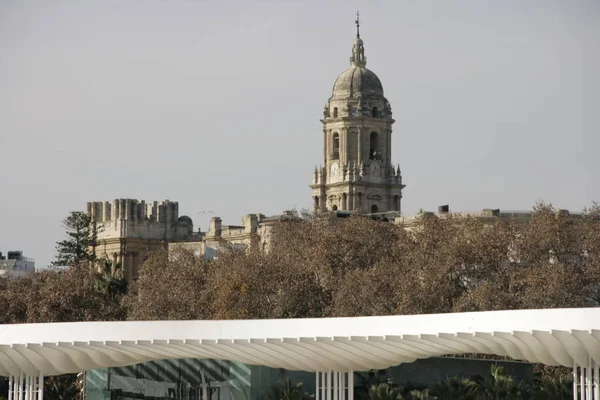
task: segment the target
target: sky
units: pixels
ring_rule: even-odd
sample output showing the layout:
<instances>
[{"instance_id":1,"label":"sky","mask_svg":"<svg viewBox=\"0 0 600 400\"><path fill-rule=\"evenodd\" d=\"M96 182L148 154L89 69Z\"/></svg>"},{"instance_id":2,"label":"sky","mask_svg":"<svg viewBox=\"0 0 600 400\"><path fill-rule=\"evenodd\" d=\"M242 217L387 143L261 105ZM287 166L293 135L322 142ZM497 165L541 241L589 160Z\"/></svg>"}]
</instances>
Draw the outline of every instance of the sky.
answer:
<instances>
[{"instance_id":1,"label":"sky","mask_svg":"<svg viewBox=\"0 0 600 400\"><path fill-rule=\"evenodd\" d=\"M96 0L66 1L0 0L0 251L22 250L42 268L54 259L56 242L65 238L61 221L72 211L85 210L86 202L127 198L179 201L180 215L189 215L203 231L208 228L208 216L197 212L211 209L227 224L238 224L246 213L278 214L290 208L311 208L310 184L315 165L322 164L322 111L337 76L347 68L355 33L354 16L358 5L368 67L380 77L394 116L392 159L401 165L404 183L403 212L409 214L447 204L456 212L486 209L528 210L540 199L560 208L580 211L600 198L600 3L596 0L415 1L305 1Z\"/></svg>"}]
</instances>

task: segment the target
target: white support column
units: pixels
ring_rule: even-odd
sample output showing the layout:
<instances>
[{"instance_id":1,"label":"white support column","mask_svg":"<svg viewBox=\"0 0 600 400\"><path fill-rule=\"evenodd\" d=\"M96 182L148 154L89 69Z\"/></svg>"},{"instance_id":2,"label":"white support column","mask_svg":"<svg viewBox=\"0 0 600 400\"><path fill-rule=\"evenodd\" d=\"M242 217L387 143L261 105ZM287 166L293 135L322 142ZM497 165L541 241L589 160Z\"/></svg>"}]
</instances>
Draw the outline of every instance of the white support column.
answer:
<instances>
[{"instance_id":1,"label":"white support column","mask_svg":"<svg viewBox=\"0 0 600 400\"><path fill-rule=\"evenodd\" d=\"M12 394L13 388L13 376L11 375L9 376L8 393L8 400L13 400Z\"/></svg>"},{"instance_id":2,"label":"white support column","mask_svg":"<svg viewBox=\"0 0 600 400\"><path fill-rule=\"evenodd\" d=\"M585 397L585 369L582 365L579 368L579 388L578 392L580 400L586 400Z\"/></svg>"},{"instance_id":3,"label":"white support column","mask_svg":"<svg viewBox=\"0 0 600 400\"><path fill-rule=\"evenodd\" d=\"M327 375L327 391L326 400L332 400L332 393L331 389L332 385L332 371L330 370L328 370Z\"/></svg>"},{"instance_id":4,"label":"white support column","mask_svg":"<svg viewBox=\"0 0 600 400\"><path fill-rule=\"evenodd\" d=\"M343 393L343 373L344 372L340 371L338 373L339 378L338 387L338 398L339 400L343 400L343 396L342 391Z\"/></svg>"},{"instance_id":5,"label":"white support column","mask_svg":"<svg viewBox=\"0 0 600 400\"><path fill-rule=\"evenodd\" d=\"M321 372L321 400L326 400L326 377L325 372Z\"/></svg>"},{"instance_id":6,"label":"white support column","mask_svg":"<svg viewBox=\"0 0 600 400\"><path fill-rule=\"evenodd\" d=\"M354 373L352 369L351 368L348 372L348 400L354 400Z\"/></svg>"},{"instance_id":7,"label":"white support column","mask_svg":"<svg viewBox=\"0 0 600 400\"><path fill-rule=\"evenodd\" d=\"M338 400L339 398L339 371L335 371L334 374L333 393L333 400Z\"/></svg>"},{"instance_id":8,"label":"white support column","mask_svg":"<svg viewBox=\"0 0 600 400\"><path fill-rule=\"evenodd\" d=\"M594 400L600 400L600 377L597 375L600 374L600 368L598 368L598 361L594 360Z\"/></svg>"},{"instance_id":9,"label":"white support column","mask_svg":"<svg viewBox=\"0 0 600 400\"><path fill-rule=\"evenodd\" d=\"M43 400L44 398L44 377L43 373L40 373L39 376L39 383L38 396L38 400Z\"/></svg>"},{"instance_id":10,"label":"white support column","mask_svg":"<svg viewBox=\"0 0 600 400\"><path fill-rule=\"evenodd\" d=\"M342 400L346 400L346 381L345 376L346 378L346 374L345 372L341 372L341 380L340 389L341 387L340 394L340 399Z\"/></svg>"},{"instance_id":11,"label":"white support column","mask_svg":"<svg viewBox=\"0 0 600 400\"><path fill-rule=\"evenodd\" d=\"M577 384L578 378L578 366L576 362L574 360L573 373L573 386L572 390L573 396L573 400L578 400L578 392L577 388L578 388Z\"/></svg>"},{"instance_id":12,"label":"white support column","mask_svg":"<svg viewBox=\"0 0 600 400\"><path fill-rule=\"evenodd\" d=\"M317 371L315 374L316 378L315 379L315 400L320 400L319 381L320 372Z\"/></svg>"},{"instance_id":13,"label":"white support column","mask_svg":"<svg viewBox=\"0 0 600 400\"><path fill-rule=\"evenodd\" d=\"M31 380L31 376L27 375L25 378L25 387L24 394L25 400L31 400L30 397L30 390Z\"/></svg>"},{"instance_id":14,"label":"white support column","mask_svg":"<svg viewBox=\"0 0 600 400\"><path fill-rule=\"evenodd\" d=\"M594 381L592 379L592 370L593 372L592 363L592 357L588 356L588 364L585 373L586 371L585 377L586 389L585 393L588 399L593 399L592 395L593 391L592 390L592 386Z\"/></svg>"},{"instance_id":15,"label":"white support column","mask_svg":"<svg viewBox=\"0 0 600 400\"><path fill-rule=\"evenodd\" d=\"M17 388L18 400L23 400L22 395L22 373L20 373L18 379L18 386Z\"/></svg>"}]
</instances>

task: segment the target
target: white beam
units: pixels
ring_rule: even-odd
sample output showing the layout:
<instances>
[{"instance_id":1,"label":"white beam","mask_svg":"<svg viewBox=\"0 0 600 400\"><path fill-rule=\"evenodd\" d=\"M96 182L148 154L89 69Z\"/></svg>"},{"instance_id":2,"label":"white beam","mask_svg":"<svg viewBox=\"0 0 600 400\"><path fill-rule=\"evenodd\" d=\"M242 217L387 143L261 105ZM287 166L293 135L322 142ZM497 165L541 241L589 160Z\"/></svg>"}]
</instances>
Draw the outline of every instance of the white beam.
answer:
<instances>
[{"instance_id":1,"label":"white beam","mask_svg":"<svg viewBox=\"0 0 600 400\"><path fill-rule=\"evenodd\" d=\"M318 370L315 374L315 400L320 400L319 380L320 373Z\"/></svg>"},{"instance_id":2,"label":"white beam","mask_svg":"<svg viewBox=\"0 0 600 400\"><path fill-rule=\"evenodd\" d=\"M348 373L348 400L354 400L354 372L351 368Z\"/></svg>"},{"instance_id":3,"label":"white beam","mask_svg":"<svg viewBox=\"0 0 600 400\"><path fill-rule=\"evenodd\" d=\"M341 386L340 395L340 399L342 400L346 400L346 381L345 376L346 378L346 373L344 372L340 372L341 376L341 381L340 388Z\"/></svg>"},{"instance_id":4,"label":"white beam","mask_svg":"<svg viewBox=\"0 0 600 400\"><path fill-rule=\"evenodd\" d=\"M588 399L593 399L592 394L593 393L592 388L593 383L592 376L592 372L593 370L592 365L592 361L591 357L588 357L588 362L586 374L586 381L587 387L586 394Z\"/></svg>"},{"instance_id":5,"label":"white beam","mask_svg":"<svg viewBox=\"0 0 600 400\"><path fill-rule=\"evenodd\" d=\"M336 371L334 374L334 400L339 400L339 371Z\"/></svg>"},{"instance_id":6,"label":"white beam","mask_svg":"<svg viewBox=\"0 0 600 400\"><path fill-rule=\"evenodd\" d=\"M579 390L581 397L580 395L581 400L586 400L585 389L585 368L584 366L580 366L579 371L580 369L580 390Z\"/></svg>"},{"instance_id":7,"label":"white beam","mask_svg":"<svg viewBox=\"0 0 600 400\"><path fill-rule=\"evenodd\" d=\"M597 361L593 359L594 369L593 367L594 379L594 400L600 400L600 381L599 377L600 369Z\"/></svg>"},{"instance_id":8,"label":"white beam","mask_svg":"<svg viewBox=\"0 0 600 400\"><path fill-rule=\"evenodd\" d=\"M18 400L23 400L23 375L22 371L19 375L18 388Z\"/></svg>"},{"instance_id":9,"label":"white beam","mask_svg":"<svg viewBox=\"0 0 600 400\"><path fill-rule=\"evenodd\" d=\"M43 400L44 398L44 375L45 374L41 373L39 375L39 383L38 396L38 400Z\"/></svg>"},{"instance_id":10,"label":"white beam","mask_svg":"<svg viewBox=\"0 0 600 400\"><path fill-rule=\"evenodd\" d=\"M328 370L327 375L327 393L326 400L332 400L332 389L331 391L332 383L332 371L330 370Z\"/></svg>"}]
</instances>

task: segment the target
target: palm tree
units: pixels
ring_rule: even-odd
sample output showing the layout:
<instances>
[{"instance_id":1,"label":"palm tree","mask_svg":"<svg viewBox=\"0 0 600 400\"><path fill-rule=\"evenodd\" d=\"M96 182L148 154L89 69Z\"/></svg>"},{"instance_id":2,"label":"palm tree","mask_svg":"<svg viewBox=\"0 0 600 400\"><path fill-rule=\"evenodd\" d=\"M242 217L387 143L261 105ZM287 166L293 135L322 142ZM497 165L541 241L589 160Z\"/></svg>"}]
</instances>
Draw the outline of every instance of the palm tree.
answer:
<instances>
[{"instance_id":1,"label":"palm tree","mask_svg":"<svg viewBox=\"0 0 600 400\"><path fill-rule=\"evenodd\" d=\"M303 382L300 381L294 384L290 377L286 377L283 381L276 384L272 386L272 392L266 393L266 400L308 400L312 397L302 391Z\"/></svg>"},{"instance_id":2,"label":"palm tree","mask_svg":"<svg viewBox=\"0 0 600 400\"><path fill-rule=\"evenodd\" d=\"M434 385L431 391L431 393L441 399L454 400L477 400L478 398L479 387L475 381L463 378L453 377L445 380Z\"/></svg>"},{"instance_id":3,"label":"palm tree","mask_svg":"<svg viewBox=\"0 0 600 400\"><path fill-rule=\"evenodd\" d=\"M429 389L425 389L423 390L413 390L409 392L407 399L410 400L436 400L439 398L430 394ZM441 399L447 400L445 399L451 400L455 398L451 398L441 397Z\"/></svg>"},{"instance_id":4,"label":"palm tree","mask_svg":"<svg viewBox=\"0 0 600 400\"><path fill-rule=\"evenodd\" d=\"M525 383L515 381L512 377L504 375L504 368L496 365L491 365L491 371L492 379L490 383L484 385L482 396L483 399L498 400L526 400L534 398L531 388Z\"/></svg>"},{"instance_id":5,"label":"palm tree","mask_svg":"<svg viewBox=\"0 0 600 400\"><path fill-rule=\"evenodd\" d=\"M385 383L392 387L396 387L396 386L388 375L385 369L381 370L377 370L373 369L365 373L356 373L355 397L360 400L365 400L369 399L369 393L370 389L374 386L378 386Z\"/></svg>"},{"instance_id":6,"label":"palm tree","mask_svg":"<svg viewBox=\"0 0 600 400\"><path fill-rule=\"evenodd\" d=\"M572 380L566 379L564 377L560 377L556 379L544 379L540 382L540 386L535 399L542 400L567 400L573 398L572 387Z\"/></svg>"},{"instance_id":7,"label":"palm tree","mask_svg":"<svg viewBox=\"0 0 600 400\"><path fill-rule=\"evenodd\" d=\"M388 383L382 383L378 385L374 385L369 388L368 395L368 400L403 400L403 397L400 388L394 386Z\"/></svg>"}]
</instances>

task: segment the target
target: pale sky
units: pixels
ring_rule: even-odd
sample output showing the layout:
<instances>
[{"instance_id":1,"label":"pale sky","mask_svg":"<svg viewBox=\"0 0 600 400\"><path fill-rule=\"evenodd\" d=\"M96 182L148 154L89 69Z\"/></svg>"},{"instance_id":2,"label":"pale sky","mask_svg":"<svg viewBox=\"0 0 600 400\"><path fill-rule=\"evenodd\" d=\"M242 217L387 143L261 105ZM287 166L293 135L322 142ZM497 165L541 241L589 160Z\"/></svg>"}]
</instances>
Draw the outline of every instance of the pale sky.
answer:
<instances>
[{"instance_id":1,"label":"pale sky","mask_svg":"<svg viewBox=\"0 0 600 400\"><path fill-rule=\"evenodd\" d=\"M348 67L354 33L354 13L359 5L368 67L380 77L395 117L392 156L401 166L406 186L402 206L406 214L448 203L455 212L486 208L529 209L540 199L577 212L600 198L600 4L597 0L415 1L319 1L79 0L66 1L0 0L0 252L21 249L42 268L54 259L56 242L64 237L60 221L73 210L85 210L85 202L129 198L179 201L180 210L206 231L208 218L196 212L211 209L228 224L237 224L246 213L276 214L286 209L311 207L310 183L315 164L322 164L322 110L336 77Z\"/></svg>"}]
</instances>

